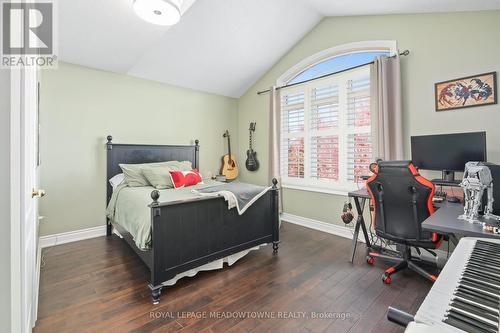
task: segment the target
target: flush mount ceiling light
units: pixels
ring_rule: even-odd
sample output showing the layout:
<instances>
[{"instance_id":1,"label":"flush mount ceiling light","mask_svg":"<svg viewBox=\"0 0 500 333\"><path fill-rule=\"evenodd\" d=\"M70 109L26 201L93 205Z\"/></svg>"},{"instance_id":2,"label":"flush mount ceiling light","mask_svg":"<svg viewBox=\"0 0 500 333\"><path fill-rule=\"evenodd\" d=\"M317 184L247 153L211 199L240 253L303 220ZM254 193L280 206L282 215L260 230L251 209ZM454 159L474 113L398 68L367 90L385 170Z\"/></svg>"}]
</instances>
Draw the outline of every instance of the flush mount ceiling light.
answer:
<instances>
[{"instance_id":1,"label":"flush mount ceiling light","mask_svg":"<svg viewBox=\"0 0 500 333\"><path fill-rule=\"evenodd\" d=\"M170 25L174 25L179 22L181 15L180 9L182 0L134 0L133 7L137 15L141 18L146 21L154 24L167 26Z\"/></svg>"}]
</instances>

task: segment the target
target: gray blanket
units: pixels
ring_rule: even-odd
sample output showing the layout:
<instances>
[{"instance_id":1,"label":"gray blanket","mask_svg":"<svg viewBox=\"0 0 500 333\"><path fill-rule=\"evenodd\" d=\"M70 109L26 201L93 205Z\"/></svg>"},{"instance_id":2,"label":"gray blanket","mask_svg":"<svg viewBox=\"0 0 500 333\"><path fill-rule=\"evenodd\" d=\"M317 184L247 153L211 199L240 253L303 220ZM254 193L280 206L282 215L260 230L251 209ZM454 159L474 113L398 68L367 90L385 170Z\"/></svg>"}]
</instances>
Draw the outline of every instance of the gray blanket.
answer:
<instances>
[{"instance_id":1,"label":"gray blanket","mask_svg":"<svg viewBox=\"0 0 500 333\"><path fill-rule=\"evenodd\" d=\"M219 185L211 186L200 189L193 190L193 193L204 196L223 196L228 203L228 210L236 207L240 216L257 200L268 191L272 187L267 187L235 181L230 183Z\"/></svg>"}]
</instances>

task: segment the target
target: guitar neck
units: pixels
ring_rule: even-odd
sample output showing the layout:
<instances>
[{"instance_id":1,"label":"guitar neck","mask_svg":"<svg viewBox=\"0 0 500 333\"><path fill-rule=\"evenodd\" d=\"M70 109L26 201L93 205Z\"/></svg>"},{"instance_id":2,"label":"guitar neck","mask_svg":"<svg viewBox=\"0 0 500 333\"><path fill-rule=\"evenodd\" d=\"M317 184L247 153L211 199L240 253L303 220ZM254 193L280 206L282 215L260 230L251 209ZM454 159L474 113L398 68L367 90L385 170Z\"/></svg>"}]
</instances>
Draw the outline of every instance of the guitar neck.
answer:
<instances>
[{"instance_id":1,"label":"guitar neck","mask_svg":"<svg viewBox=\"0 0 500 333\"><path fill-rule=\"evenodd\" d=\"M231 153L230 137L228 133L227 137L228 141L228 150L229 160L230 164L232 162Z\"/></svg>"}]
</instances>

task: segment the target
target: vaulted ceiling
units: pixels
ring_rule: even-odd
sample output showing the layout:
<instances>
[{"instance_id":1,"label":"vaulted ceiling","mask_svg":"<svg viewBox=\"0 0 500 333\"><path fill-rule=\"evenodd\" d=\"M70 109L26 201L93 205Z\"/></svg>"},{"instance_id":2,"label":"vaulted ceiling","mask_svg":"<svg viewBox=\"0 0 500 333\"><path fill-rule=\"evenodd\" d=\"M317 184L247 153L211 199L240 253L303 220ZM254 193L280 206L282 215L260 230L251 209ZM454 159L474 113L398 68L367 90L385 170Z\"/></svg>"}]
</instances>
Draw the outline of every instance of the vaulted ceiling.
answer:
<instances>
[{"instance_id":1,"label":"vaulted ceiling","mask_svg":"<svg viewBox=\"0 0 500 333\"><path fill-rule=\"evenodd\" d=\"M380 14L500 9L500 1L492 0L319 0L184 0L182 8L183 16L177 25L170 27L152 25L138 18L132 8L132 0L65 0L58 2L59 60L71 63L157 81L232 97L239 97L325 16L367 15Z\"/></svg>"}]
</instances>

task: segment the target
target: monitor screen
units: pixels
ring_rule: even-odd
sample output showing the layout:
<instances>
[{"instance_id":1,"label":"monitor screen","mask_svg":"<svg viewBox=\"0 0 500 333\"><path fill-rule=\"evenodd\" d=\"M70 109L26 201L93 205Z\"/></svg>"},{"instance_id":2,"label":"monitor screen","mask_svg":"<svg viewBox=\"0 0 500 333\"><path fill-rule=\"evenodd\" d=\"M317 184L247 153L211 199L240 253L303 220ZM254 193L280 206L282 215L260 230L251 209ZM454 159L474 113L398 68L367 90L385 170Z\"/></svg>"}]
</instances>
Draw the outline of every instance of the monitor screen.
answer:
<instances>
[{"instance_id":1,"label":"monitor screen","mask_svg":"<svg viewBox=\"0 0 500 333\"><path fill-rule=\"evenodd\" d=\"M486 161L486 132L473 132L471 133L464 133L437 135L415 136L411 137L411 147L412 161L417 168L428 170L436 170L463 171L466 162L473 161Z\"/></svg>"}]
</instances>

